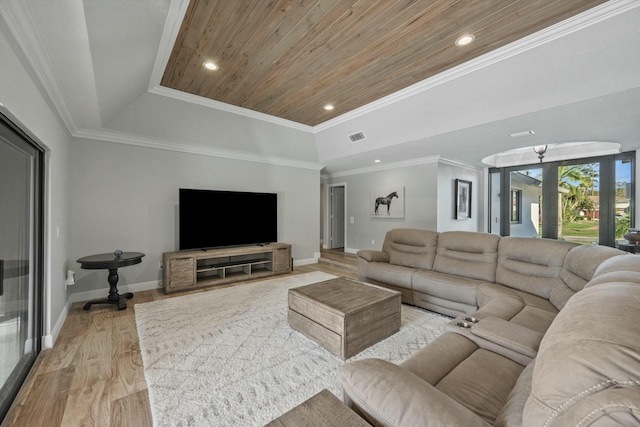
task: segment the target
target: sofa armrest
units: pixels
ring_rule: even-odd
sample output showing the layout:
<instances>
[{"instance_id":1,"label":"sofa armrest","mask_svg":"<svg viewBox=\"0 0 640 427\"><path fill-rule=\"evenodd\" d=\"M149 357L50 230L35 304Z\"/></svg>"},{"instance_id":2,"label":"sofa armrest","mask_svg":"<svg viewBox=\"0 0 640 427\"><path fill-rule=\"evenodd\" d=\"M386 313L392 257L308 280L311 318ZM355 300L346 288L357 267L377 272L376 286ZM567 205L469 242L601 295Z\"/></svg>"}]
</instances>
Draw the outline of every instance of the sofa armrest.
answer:
<instances>
[{"instance_id":1,"label":"sofa armrest","mask_svg":"<svg viewBox=\"0 0 640 427\"><path fill-rule=\"evenodd\" d=\"M447 323L444 331L456 333L463 336L472 342L478 347L496 353L524 366L528 365L536 355L542 335L535 331L528 330L524 332L523 327L503 319L490 316L486 317L476 317L476 313L469 315L461 315ZM471 317L478 319L478 323L472 323L465 319ZM523 331L526 337L520 337L517 331Z\"/></svg>"},{"instance_id":2,"label":"sofa armrest","mask_svg":"<svg viewBox=\"0 0 640 427\"><path fill-rule=\"evenodd\" d=\"M466 426L471 427L480 426L485 427L489 425L482 419L464 406L407 370L399 366L380 359L367 359L342 365L342 381L345 394L355 408L375 426L409 426L413 425L430 426Z\"/></svg>"},{"instance_id":3,"label":"sofa armrest","mask_svg":"<svg viewBox=\"0 0 640 427\"><path fill-rule=\"evenodd\" d=\"M475 335L529 357L534 358L536 356L543 334L533 330L506 320L494 317L488 317L481 320L471 328L471 332Z\"/></svg>"},{"instance_id":4,"label":"sofa armrest","mask_svg":"<svg viewBox=\"0 0 640 427\"><path fill-rule=\"evenodd\" d=\"M388 254L386 252L374 250L360 250L357 252L357 256L367 261L372 262L389 262L390 259Z\"/></svg>"}]
</instances>

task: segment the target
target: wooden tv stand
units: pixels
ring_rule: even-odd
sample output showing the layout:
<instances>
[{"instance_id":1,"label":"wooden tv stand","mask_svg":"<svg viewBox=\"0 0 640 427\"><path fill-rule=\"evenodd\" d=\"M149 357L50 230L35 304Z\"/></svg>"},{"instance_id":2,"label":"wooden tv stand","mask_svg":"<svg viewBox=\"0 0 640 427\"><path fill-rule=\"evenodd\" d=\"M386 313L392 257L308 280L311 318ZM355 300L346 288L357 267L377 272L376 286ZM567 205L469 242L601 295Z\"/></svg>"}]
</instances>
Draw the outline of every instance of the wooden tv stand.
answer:
<instances>
[{"instance_id":1,"label":"wooden tv stand","mask_svg":"<svg viewBox=\"0 0 640 427\"><path fill-rule=\"evenodd\" d=\"M165 293L181 291L251 279L271 276L292 271L291 245L283 243L273 243L264 245L256 245L215 249L187 251L169 252L163 253L163 278Z\"/></svg>"}]
</instances>

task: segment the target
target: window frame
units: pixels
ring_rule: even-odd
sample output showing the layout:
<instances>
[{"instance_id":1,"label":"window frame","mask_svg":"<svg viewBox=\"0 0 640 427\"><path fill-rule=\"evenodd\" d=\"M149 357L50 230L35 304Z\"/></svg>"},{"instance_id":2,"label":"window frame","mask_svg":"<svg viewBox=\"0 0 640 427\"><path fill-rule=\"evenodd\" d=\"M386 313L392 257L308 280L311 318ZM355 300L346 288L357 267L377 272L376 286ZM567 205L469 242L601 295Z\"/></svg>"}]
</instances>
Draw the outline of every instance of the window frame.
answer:
<instances>
[{"instance_id":1,"label":"window frame","mask_svg":"<svg viewBox=\"0 0 640 427\"><path fill-rule=\"evenodd\" d=\"M558 195L558 167L586 163L600 163L600 213L599 244L602 245L615 247L615 227L616 161L631 161L630 203L629 208L630 228L635 228L636 158L634 151L615 154L584 158L579 158L539 163L534 163L497 168L498 167L489 168L488 190L487 194L489 210L488 215L488 231L493 232L491 205L492 185L491 174L499 173L500 181L499 194L511 194L510 172L528 169L543 168L542 198L545 202L542 207L543 223L542 238L558 239ZM500 202L500 236L510 236L510 224L518 224L511 221L511 196L508 203Z\"/></svg>"}]
</instances>

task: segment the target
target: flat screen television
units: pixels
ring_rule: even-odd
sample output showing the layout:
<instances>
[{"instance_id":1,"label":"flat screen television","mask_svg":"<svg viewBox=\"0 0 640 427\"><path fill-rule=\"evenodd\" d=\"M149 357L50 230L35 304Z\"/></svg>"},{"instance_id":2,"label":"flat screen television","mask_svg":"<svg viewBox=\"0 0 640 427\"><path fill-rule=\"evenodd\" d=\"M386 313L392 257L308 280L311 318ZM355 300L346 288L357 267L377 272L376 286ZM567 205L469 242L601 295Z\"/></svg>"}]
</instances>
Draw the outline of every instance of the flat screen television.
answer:
<instances>
[{"instance_id":1,"label":"flat screen television","mask_svg":"<svg viewBox=\"0 0 640 427\"><path fill-rule=\"evenodd\" d=\"M245 245L273 243L277 241L277 193L242 192L193 189L179 189L179 250L214 248Z\"/></svg>"}]
</instances>

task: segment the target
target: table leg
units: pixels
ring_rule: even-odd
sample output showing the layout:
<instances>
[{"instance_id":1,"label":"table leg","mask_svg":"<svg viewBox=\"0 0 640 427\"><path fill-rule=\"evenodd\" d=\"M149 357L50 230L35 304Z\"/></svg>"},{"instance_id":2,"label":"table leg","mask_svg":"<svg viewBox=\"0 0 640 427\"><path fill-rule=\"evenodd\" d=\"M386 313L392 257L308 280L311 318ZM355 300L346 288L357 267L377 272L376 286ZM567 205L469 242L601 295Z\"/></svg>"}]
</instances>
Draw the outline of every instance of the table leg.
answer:
<instances>
[{"instance_id":1,"label":"table leg","mask_svg":"<svg viewBox=\"0 0 640 427\"><path fill-rule=\"evenodd\" d=\"M110 285L109 295L106 299L102 299L88 302L83 306L84 310L89 310L93 304L108 304L117 305L119 310L123 310L127 308L126 299L130 299L133 298L133 293L128 292L121 295L118 292L117 285L119 278L117 268L112 268L114 269L109 269L108 281Z\"/></svg>"}]
</instances>

